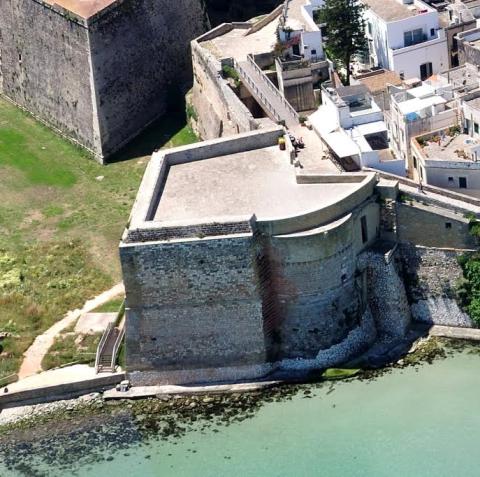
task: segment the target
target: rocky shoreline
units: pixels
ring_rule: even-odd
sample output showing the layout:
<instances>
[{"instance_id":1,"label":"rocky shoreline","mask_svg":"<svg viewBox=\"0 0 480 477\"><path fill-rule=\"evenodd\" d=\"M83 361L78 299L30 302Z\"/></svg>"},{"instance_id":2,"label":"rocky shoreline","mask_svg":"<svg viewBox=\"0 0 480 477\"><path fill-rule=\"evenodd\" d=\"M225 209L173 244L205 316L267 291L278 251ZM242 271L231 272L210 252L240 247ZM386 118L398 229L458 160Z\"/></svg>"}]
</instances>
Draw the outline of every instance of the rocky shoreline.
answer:
<instances>
[{"instance_id":1,"label":"rocky shoreline","mask_svg":"<svg viewBox=\"0 0 480 477\"><path fill-rule=\"evenodd\" d=\"M242 393L207 395L169 395L139 400L121 400L107 401L98 393L88 395L78 399L5 410L0 413L0 463L22 475L53 475L49 473L42 474L39 468L45 466L51 470L52 466L60 473L79 462L86 463L113 459L113 454L121 451L128 452L129 448L148 439L155 439L168 441L178 439L194 426L201 431L242 421L254 417L257 411L266 403L287 401L297 395L308 399L316 388L326 387L328 393L333 392L338 383L329 380L282 384L272 388ZM411 353L389 366L377 369L363 370L356 376L346 378L346 381L357 379L364 380L376 379L396 368L419 366L441 359L466 348L471 352L480 353L480 344L462 341L429 338L418 341Z\"/></svg>"}]
</instances>

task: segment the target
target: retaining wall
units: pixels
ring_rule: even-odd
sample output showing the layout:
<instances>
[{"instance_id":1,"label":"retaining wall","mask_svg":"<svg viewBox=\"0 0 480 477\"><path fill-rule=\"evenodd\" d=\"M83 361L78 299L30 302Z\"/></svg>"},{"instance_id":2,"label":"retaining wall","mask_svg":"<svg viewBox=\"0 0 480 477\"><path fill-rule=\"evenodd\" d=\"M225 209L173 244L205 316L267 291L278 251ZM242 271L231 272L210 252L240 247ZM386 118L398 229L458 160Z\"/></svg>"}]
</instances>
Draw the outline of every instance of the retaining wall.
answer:
<instances>
[{"instance_id":1,"label":"retaining wall","mask_svg":"<svg viewBox=\"0 0 480 477\"><path fill-rule=\"evenodd\" d=\"M411 306L412 317L418 321L433 324L466 327L472 326L472 322L466 313L459 308L456 299L455 285L463 276L462 270L458 262L457 257L464 252L460 250L446 250L402 244L400 248L404 270L404 281Z\"/></svg>"},{"instance_id":2,"label":"retaining wall","mask_svg":"<svg viewBox=\"0 0 480 477\"><path fill-rule=\"evenodd\" d=\"M114 375L104 376L100 375L96 378L76 382L30 389L16 392L4 393L0 394L0 408L14 407L53 401L64 399L73 399L82 395L94 392L100 392L113 387L125 379L125 373L118 373Z\"/></svg>"},{"instance_id":3,"label":"retaining wall","mask_svg":"<svg viewBox=\"0 0 480 477\"><path fill-rule=\"evenodd\" d=\"M200 43L192 41L192 55L194 79L194 84L192 94L192 104L198 118L197 122L198 132L203 139L211 139L219 137L228 136L257 129L259 125L248 109L242 102L231 88L228 83L222 76L222 63L217 59Z\"/></svg>"}]
</instances>

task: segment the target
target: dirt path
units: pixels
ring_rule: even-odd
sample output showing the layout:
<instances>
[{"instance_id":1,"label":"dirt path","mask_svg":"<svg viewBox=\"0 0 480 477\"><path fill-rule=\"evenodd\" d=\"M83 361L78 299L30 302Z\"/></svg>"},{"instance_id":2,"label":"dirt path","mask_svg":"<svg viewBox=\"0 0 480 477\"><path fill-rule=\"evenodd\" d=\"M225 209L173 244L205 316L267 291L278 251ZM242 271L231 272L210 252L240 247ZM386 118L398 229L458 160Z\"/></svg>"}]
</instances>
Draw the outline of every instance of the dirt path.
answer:
<instances>
[{"instance_id":1,"label":"dirt path","mask_svg":"<svg viewBox=\"0 0 480 477\"><path fill-rule=\"evenodd\" d=\"M119 283L109 290L86 302L83 308L74 310L67 313L64 318L56 323L42 334L37 337L33 343L24 354L24 359L18 374L19 380L42 371L41 364L43 358L53 344L55 338L60 332L74 323L82 314L87 313L117 296L124 293L124 288L123 283Z\"/></svg>"}]
</instances>

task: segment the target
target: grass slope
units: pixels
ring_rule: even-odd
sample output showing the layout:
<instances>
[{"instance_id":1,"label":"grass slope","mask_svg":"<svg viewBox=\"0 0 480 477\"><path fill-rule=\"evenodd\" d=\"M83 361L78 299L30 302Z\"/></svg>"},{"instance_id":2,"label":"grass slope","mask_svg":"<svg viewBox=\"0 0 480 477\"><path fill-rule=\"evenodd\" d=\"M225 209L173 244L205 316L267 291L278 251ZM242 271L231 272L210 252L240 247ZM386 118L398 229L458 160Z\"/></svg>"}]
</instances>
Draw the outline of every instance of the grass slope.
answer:
<instances>
[{"instance_id":1,"label":"grass slope","mask_svg":"<svg viewBox=\"0 0 480 477\"><path fill-rule=\"evenodd\" d=\"M115 162L106 166L99 165L83 151L58 136L12 105L0 99L0 330L12 333L0 346L0 378L17 370L23 353L37 335L49 327L69 310L80 306L88 299L105 290L121 279L118 255L118 243L127 219L149 156L155 149L192 143L197 139L181 115L171 115L149 128L146 132L117 155Z\"/></svg>"}]
</instances>

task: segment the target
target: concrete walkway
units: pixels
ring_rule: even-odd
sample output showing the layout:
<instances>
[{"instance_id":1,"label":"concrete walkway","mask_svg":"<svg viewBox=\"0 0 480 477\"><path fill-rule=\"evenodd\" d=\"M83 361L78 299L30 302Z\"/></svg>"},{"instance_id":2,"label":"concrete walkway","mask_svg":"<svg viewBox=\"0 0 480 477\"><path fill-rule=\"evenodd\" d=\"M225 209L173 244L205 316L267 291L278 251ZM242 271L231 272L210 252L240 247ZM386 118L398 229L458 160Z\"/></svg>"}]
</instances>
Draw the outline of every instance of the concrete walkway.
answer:
<instances>
[{"instance_id":1,"label":"concrete walkway","mask_svg":"<svg viewBox=\"0 0 480 477\"><path fill-rule=\"evenodd\" d=\"M11 393L54 386L82 382L94 379L98 377L95 368L84 364L74 365L50 370L29 376L7 386L10 394ZM121 369L116 373L102 373L102 376L113 376L121 373Z\"/></svg>"},{"instance_id":2,"label":"concrete walkway","mask_svg":"<svg viewBox=\"0 0 480 477\"><path fill-rule=\"evenodd\" d=\"M135 386L124 392L113 389L105 391L103 395L104 399L134 399L152 397L156 396L169 395L222 394L249 392L270 388L276 386L282 382L279 381L261 381L257 382L218 385L190 386L172 385L144 386Z\"/></svg>"},{"instance_id":3,"label":"concrete walkway","mask_svg":"<svg viewBox=\"0 0 480 477\"><path fill-rule=\"evenodd\" d=\"M480 329L476 329L459 327L444 326L438 325L433 325L429 330L429 335L433 336L471 340L480 341Z\"/></svg>"},{"instance_id":4,"label":"concrete walkway","mask_svg":"<svg viewBox=\"0 0 480 477\"><path fill-rule=\"evenodd\" d=\"M53 344L56 336L62 331L73 324L82 314L87 313L125 292L123 283L119 283L109 290L86 302L83 308L74 310L67 313L64 318L59 321L41 335L38 336L33 343L24 354L24 358L18 375L20 380L42 371L41 364L42 360Z\"/></svg>"}]
</instances>

